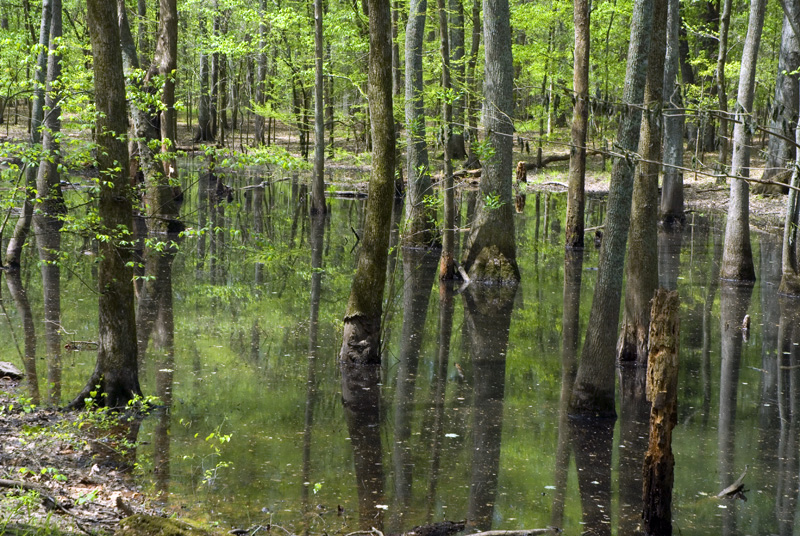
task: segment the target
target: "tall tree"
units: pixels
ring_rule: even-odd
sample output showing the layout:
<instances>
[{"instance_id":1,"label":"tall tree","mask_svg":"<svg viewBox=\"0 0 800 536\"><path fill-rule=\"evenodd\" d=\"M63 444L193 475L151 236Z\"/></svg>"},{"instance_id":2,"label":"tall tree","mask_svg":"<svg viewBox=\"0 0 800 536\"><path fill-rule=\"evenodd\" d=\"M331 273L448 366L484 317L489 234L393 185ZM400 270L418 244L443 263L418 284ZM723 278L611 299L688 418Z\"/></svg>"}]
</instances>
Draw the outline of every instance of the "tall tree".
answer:
<instances>
[{"instance_id":1,"label":"tall tree","mask_svg":"<svg viewBox=\"0 0 800 536\"><path fill-rule=\"evenodd\" d=\"M480 190L481 198L465 249L464 265L471 279L489 282L515 282L519 280L519 271L516 260L516 246L513 220L512 195L513 101L514 74L511 43L510 16L508 0L483 0L484 22L485 75L484 86L483 125L487 133L487 153L483 155L484 161Z\"/></svg>"},{"instance_id":2,"label":"tall tree","mask_svg":"<svg viewBox=\"0 0 800 536\"><path fill-rule=\"evenodd\" d=\"M325 130L324 105L323 101L324 91L323 62L324 54L323 31L323 0L314 0L315 69L314 98L314 107L315 117L314 121L315 143L314 163L312 187L311 214L325 214L326 208L324 190Z\"/></svg>"},{"instance_id":3,"label":"tall tree","mask_svg":"<svg viewBox=\"0 0 800 536\"><path fill-rule=\"evenodd\" d=\"M62 0L51 0L50 36L48 53L46 89L44 106L46 111L42 121L42 155L36 179L36 208L33 215L33 224L37 237L36 243L40 262L44 293L45 334L50 374L59 380L49 382L52 386L49 393L50 403L58 403L60 396L60 366L61 346L60 332L61 320L59 255L61 248L61 238L62 218L66 211L60 184L60 144L61 114L60 97L61 56L57 48L62 34Z\"/></svg>"},{"instance_id":4,"label":"tall tree","mask_svg":"<svg viewBox=\"0 0 800 536\"><path fill-rule=\"evenodd\" d=\"M658 285L658 269L657 231L658 213L654 208L658 205L658 183L661 155L661 107L663 90L667 5L667 0L654 0L653 9L652 37L648 58L644 103L647 113L643 114L639 142L639 152L643 157L643 161L639 162L633 190L631 222L629 233L626 269L625 307L618 345L618 358L621 362L634 361L643 366L647 361L650 318L650 302Z\"/></svg>"},{"instance_id":5,"label":"tall tree","mask_svg":"<svg viewBox=\"0 0 800 536\"><path fill-rule=\"evenodd\" d=\"M340 362L355 365L367 365L380 363L380 326L388 251L392 203L394 193L395 139L392 98L391 41L391 17L389 0L367 0L369 16L369 67L368 90L372 140L372 165L366 211L366 218L358 264L351 289L344 320L343 343L340 354Z\"/></svg>"},{"instance_id":6,"label":"tall tree","mask_svg":"<svg viewBox=\"0 0 800 536\"><path fill-rule=\"evenodd\" d=\"M448 6L449 16L450 63L451 81L453 89L452 112L452 130L449 140L451 144L451 158L456 159L463 159L466 154L464 136L465 119L464 115L465 107L465 29L464 6L462 0L449 0Z\"/></svg>"},{"instance_id":7,"label":"tall tree","mask_svg":"<svg viewBox=\"0 0 800 536\"><path fill-rule=\"evenodd\" d=\"M797 190L800 174L800 133L800 129L795 129L795 143L796 165L791 177L790 184L793 188L789 190L784 225L781 265L782 273L779 289L781 293L795 296L800 295L800 235L800 197Z\"/></svg>"},{"instance_id":8,"label":"tall tree","mask_svg":"<svg viewBox=\"0 0 800 536\"><path fill-rule=\"evenodd\" d=\"M567 207L565 244L567 248L582 248L584 244L584 213L585 201L584 197L586 162L586 141L588 122L590 27L589 0L574 0L573 20L574 24L574 56L573 89L575 101L571 128L570 149L569 180Z\"/></svg>"},{"instance_id":9,"label":"tall tree","mask_svg":"<svg viewBox=\"0 0 800 536\"><path fill-rule=\"evenodd\" d=\"M260 106L264 105L266 101L266 96L265 87L267 75L267 57L266 52L268 28L265 18L266 4L266 0L260 0L259 7L259 37L257 53L257 61L255 86L254 90L255 96L255 103ZM260 114L256 114L254 124L254 145L264 145L266 130L265 117Z\"/></svg>"},{"instance_id":10,"label":"tall tree","mask_svg":"<svg viewBox=\"0 0 800 536\"><path fill-rule=\"evenodd\" d=\"M52 9L52 0L43 0L39 41L39 48L34 76L33 97L31 104L31 110L29 140L31 146L35 146L41 141L41 127L43 118L44 100L47 71ZM21 259L22 250L30 230L33 211L33 199L36 195L36 180L38 172L38 166L29 164L25 171L26 175L26 195L23 205L21 215L16 224L13 234L9 241L6 253L6 264L12 267L19 267Z\"/></svg>"},{"instance_id":11,"label":"tall tree","mask_svg":"<svg viewBox=\"0 0 800 536\"><path fill-rule=\"evenodd\" d=\"M614 359L626 244L630 221L630 213L635 165L632 156L637 148L641 119L641 107L646 79L647 58L651 39L653 0L635 0L633 11L623 96L623 113L617 135L617 144L622 155L614 160L608 197L605 233L601 247L597 280L579 367L570 403L570 414L589 416L615 417L615 398Z\"/></svg>"},{"instance_id":12,"label":"tall tree","mask_svg":"<svg viewBox=\"0 0 800 536\"><path fill-rule=\"evenodd\" d=\"M742 54L736 110L736 123L734 129L734 143L731 170L732 175L722 264L720 274L721 279L741 281L755 281L755 274L750 241L749 216L749 186L745 179L749 177L752 125L755 118L752 114L754 98L756 64L765 15L766 0L753 0L750 5L750 12L747 33Z\"/></svg>"},{"instance_id":13,"label":"tall tree","mask_svg":"<svg viewBox=\"0 0 800 536\"><path fill-rule=\"evenodd\" d=\"M452 146L451 139L453 130L452 125L453 106L451 96L452 89L448 19L446 0L437 0L439 18L440 48L442 63L442 119L444 155L443 180L444 215L442 249L440 260L439 274L442 279L453 279L455 272L455 229L455 216L454 183L452 159Z\"/></svg>"},{"instance_id":14,"label":"tall tree","mask_svg":"<svg viewBox=\"0 0 800 536\"><path fill-rule=\"evenodd\" d=\"M680 82L678 78L680 66L679 36L681 25L679 0L668 0L667 33L663 91L665 104L663 143L663 156L664 166L660 207L661 223L667 227L676 227L685 221L684 210L683 179L682 171L677 167L683 167L683 150L684 114L682 110L683 102Z\"/></svg>"},{"instance_id":15,"label":"tall tree","mask_svg":"<svg viewBox=\"0 0 800 536\"><path fill-rule=\"evenodd\" d=\"M721 4L722 10L719 16L719 38L717 63L715 77L716 89L719 105L719 133L718 137L719 145L719 166L723 169L727 165L729 149L728 130L728 99L726 87L725 68L727 63L728 47L728 38L730 22L732 0L722 0Z\"/></svg>"},{"instance_id":16,"label":"tall tree","mask_svg":"<svg viewBox=\"0 0 800 536\"><path fill-rule=\"evenodd\" d=\"M129 247L125 245L132 227L132 194L128 175L128 148L122 136L127 130L125 90L116 5L102 0L87 0L87 16L92 48L94 76L95 100L97 112L96 127L100 176L99 187L99 219L107 239L100 240L99 289L99 349L95 369L84 388L69 406L75 408L83 407L90 396L95 405L116 408L123 407L132 399L141 393L138 377L136 328L134 304L133 273L129 261L131 256Z\"/></svg>"},{"instance_id":17,"label":"tall tree","mask_svg":"<svg viewBox=\"0 0 800 536\"><path fill-rule=\"evenodd\" d=\"M423 91L423 45L427 6L427 0L411 0L406 30L405 53L405 108L407 147L406 151L408 186L406 197L406 211L407 231L403 241L409 246L429 246L433 241L433 224L434 216L431 203L426 202L426 197L432 194L426 135L426 121Z\"/></svg>"},{"instance_id":18,"label":"tall tree","mask_svg":"<svg viewBox=\"0 0 800 536\"><path fill-rule=\"evenodd\" d=\"M212 87L210 86L209 55L207 51L201 50L199 64L200 93L198 107L198 124L194 138L195 142L202 141L214 141L213 115L212 110L211 97ZM199 28L201 37L205 37L206 31L206 22L205 15L201 14L199 20Z\"/></svg>"}]
</instances>

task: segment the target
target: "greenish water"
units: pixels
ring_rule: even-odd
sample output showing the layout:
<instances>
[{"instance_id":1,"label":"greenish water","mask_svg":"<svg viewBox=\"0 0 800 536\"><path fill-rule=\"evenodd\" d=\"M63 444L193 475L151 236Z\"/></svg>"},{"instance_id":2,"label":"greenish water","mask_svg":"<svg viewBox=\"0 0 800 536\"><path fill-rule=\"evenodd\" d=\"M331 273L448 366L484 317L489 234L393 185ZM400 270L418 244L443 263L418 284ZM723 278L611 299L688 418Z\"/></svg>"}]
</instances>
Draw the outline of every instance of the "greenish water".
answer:
<instances>
[{"instance_id":1,"label":"greenish water","mask_svg":"<svg viewBox=\"0 0 800 536\"><path fill-rule=\"evenodd\" d=\"M642 380L635 370L619 370L617 421L600 427L567 420L562 410L562 365L575 357L564 351L565 258L562 245L565 196L529 193L524 211L515 216L522 284L511 298L469 287L461 293L441 292L434 274L437 258L393 247L386 293L383 364L376 381L346 408L342 402L343 377L336 359L341 343L341 321L356 259L363 201L332 198L329 218L317 226L308 217L305 186L273 177L231 176L225 179L238 188L233 203L209 208L191 192L182 211L191 228L213 231L184 238L170 272L158 276L171 279L172 315L162 310L141 367L143 389L172 402L169 409L142 422L135 477L167 510L237 528L270 523L294 533L345 533L374 526L389 534L443 519L471 521L475 529L514 529L559 526L568 534L637 534L641 507L641 462L647 443L647 409L642 402ZM675 470L673 526L679 534L799 534L797 519L800 386L796 305L777 297L781 247L773 237L754 235L759 281L752 290L717 285L715 258L720 256L722 218L690 213L689 224L680 234L660 235L660 284L679 290L682 316L679 423L674 432ZM62 276L63 327L74 340L92 340L96 331L96 299L91 291L93 261L82 254L85 244L67 236L65 248L75 263ZM583 339L599 255L590 244L573 273L581 274L577 334ZM63 399L77 392L93 368L93 352L64 352ZM746 500L714 498L747 467ZM34 267L24 273L37 319L41 317L41 285ZM0 345L15 353L9 325L19 334L19 319L8 299L9 324L1 328ZM602 225L603 205L590 201L588 226ZM466 228L471 196L462 192L461 219ZM745 313L753 325L746 342L739 327ZM267 188L240 190L267 178L273 181ZM199 180L196 172L187 171L183 180L188 187Z\"/></svg>"}]
</instances>

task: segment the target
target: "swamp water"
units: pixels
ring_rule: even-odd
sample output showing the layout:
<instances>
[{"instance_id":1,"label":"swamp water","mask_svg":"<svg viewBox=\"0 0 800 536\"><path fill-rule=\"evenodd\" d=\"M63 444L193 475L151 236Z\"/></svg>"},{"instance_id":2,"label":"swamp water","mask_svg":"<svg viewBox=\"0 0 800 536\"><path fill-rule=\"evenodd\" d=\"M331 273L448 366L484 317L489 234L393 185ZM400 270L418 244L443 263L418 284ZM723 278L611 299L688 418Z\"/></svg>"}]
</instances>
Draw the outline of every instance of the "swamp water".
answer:
<instances>
[{"instance_id":1,"label":"swamp water","mask_svg":"<svg viewBox=\"0 0 800 536\"><path fill-rule=\"evenodd\" d=\"M341 321L355 265L363 201L333 199L327 220L309 220L305 186L290 180L274 180L267 187L237 190L233 204L210 205L207 196L189 195L182 212L189 227L221 230L183 237L175 259L149 275L165 289L152 315L152 333L142 365L143 391L158 395L172 407L142 422L134 474L147 494L160 497L165 510L231 527L273 524L273 531L336 535L377 526L387 534L442 520L469 520L474 530L562 527L566 534L636 534L640 525L641 465L648 434L643 374L633 369L618 370L618 420L594 426L566 419L562 386L574 368L588 317L599 254L590 245L582 256L565 264L562 242L565 195L532 193L515 220L522 281L515 294L488 292L472 285L459 294L440 287L435 275L437 257L393 247L386 293L383 365L370 384L360 385L343 406L342 376L336 359L341 343ZM659 275L662 286L679 289L682 313L678 426L674 430L675 474L673 525L678 534L800 534L797 512L800 420L799 305L777 297L781 246L774 236L753 235L759 281L754 288L727 287L716 280L724 220L714 215L691 214L683 233L659 235ZM86 243L65 241L75 265L62 273L63 341L94 339L97 320L96 300L92 294L93 260L81 257ZM77 392L94 367L94 351L65 352L62 359L64 401ZM41 287L35 267L23 275L37 318L41 318ZM9 300L10 323L0 329L0 342L8 355L16 354L9 325L19 332L20 319ZM714 498L745 470L746 500ZM591 200L587 227L602 224L603 203ZM461 206L463 226L475 196L464 191ZM753 321L746 341L740 326L746 313ZM203 182L196 172L186 172L185 186ZM45 360L39 359L40 385L45 386ZM235 186L261 182L251 176Z\"/></svg>"}]
</instances>

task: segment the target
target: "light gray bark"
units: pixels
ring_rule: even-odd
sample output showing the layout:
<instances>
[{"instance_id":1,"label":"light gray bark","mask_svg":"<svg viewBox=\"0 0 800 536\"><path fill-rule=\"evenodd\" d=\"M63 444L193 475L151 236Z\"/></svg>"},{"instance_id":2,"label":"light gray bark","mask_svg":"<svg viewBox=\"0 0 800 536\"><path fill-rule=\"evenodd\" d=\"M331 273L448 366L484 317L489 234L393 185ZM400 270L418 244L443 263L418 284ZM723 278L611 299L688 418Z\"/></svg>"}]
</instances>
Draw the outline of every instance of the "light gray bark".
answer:
<instances>
[{"instance_id":1,"label":"light gray bark","mask_svg":"<svg viewBox=\"0 0 800 536\"><path fill-rule=\"evenodd\" d=\"M734 128L734 141L731 176L748 178L750 165L751 127L755 119L752 115L754 98L756 63L764 21L766 0L752 0L750 7L750 14L747 33L742 55L736 111L737 122ZM747 182L738 178L732 178L731 185L722 264L720 274L721 279L740 281L755 281L755 275L750 240L749 217L749 186Z\"/></svg>"},{"instance_id":2,"label":"light gray bark","mask_svg":"<svg viewBox=\"0 0 800 536\"><path fill-rule=\"evenodd\" d=\"M682 109L683 102L679 77L680 67L679 36L681 24L679 0L668 0L666 51L664 75L664 109L663 160L664 164L660 210L661 223L666 227L680 226L685 221L684 208L683 175L675 166L683 166L683 135L685 119Z\"/></svg>"}]
</instances>

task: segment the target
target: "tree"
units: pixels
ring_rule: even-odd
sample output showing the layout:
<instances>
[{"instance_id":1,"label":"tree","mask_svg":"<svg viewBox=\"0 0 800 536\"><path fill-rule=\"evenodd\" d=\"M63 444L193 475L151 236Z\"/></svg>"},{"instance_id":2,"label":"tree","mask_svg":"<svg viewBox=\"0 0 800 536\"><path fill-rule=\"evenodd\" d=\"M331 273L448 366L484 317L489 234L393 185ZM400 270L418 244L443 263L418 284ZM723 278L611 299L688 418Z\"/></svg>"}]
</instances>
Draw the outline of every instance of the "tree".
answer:
<instances>
[{"instance_id":1,"label":"tree","mask_svg":"<svg viewBox=\"0 0 800 536\"><path fill-rule=\"evenodd\" d=\"M729 143L728 140L728 100L726 88L725 69L727 61L728 49L728 37L730 21L730 15L732 0L721 0L722 11L719 17L719 40L717 64L715 76L716 88L719 104L719 165L722 170L727 163Z\"/></svg>"},{"instance_id":2,"label":"tree","mask_svg":"<svg viewBox=\"0 0 800 536\"><path fill-rule=\"evenodd\" d=\"M368 199L366 209L366 218L358 264L354 278L344 320L343 343L340 354L340 361L344 364L361 365L373 365L380 362L380 326L385 279L394 188L395 154L395 140L392 97L391 44L391 22L389 0L368 0L369 15L369 107L373 145Z\"/></svg>"},{"instance_id":3,"label":"tree","mask_svg":"<svg viewBox=\"0 0 800 536\"><path fill-rule=\"evenodd\" d=\"M324 190L325 128L323 94L324 96L323 59L324 54L323 37L323 11L322 0L314 0L315 54L314 112L315 144L314 163L312 187L311 214L325 214L326 208Z\"/></svg>"},{"instance_id":4,"label":"tree","mask_svg":"<svg viewBox=\"0 0 800 536\"><path fill-rule=\"evenodd\" d=\"M427 5L427 0L410 0L409 15L406 28L405 51L405 110L407 145L406 152L408 184L406 199L406 209L407 231L404 241L406 246L430 246L433 241L433 224L434 216L431 203L425 199L432 194L426 135L426 117L424 109L423 86L423 45Z\"/></svg>"},{"instance_id":5,"label":"tree","mask_svg":"<svg viewBox=\"0 0 800 536\"><path fill-rule=\"evenodd\" d=\"M683 105L681 84L678 78L680 67L679 34L681 25L679 0L668 0L666 48L663 91L665 104L663 143L663 156L664 166L660 207L660 221L663 226L672 228L682 225L685 220L683 186L683 174L679 167L683 167L683 150L684 114L681 109Z\"/></svg>"},{"instance_id":6,"label":"tree","mask_svg":"<svg viewBox=\"0 0 800 536\"><path fill-rule=\"evenodd\" d=\"M644 106L648 111L642 115L638 152L644 157L637 167L637 175L633 189L631 223L629 232L626 271L625 305L617 352L619 362L634 361L641 365L646 364L648 353L648 338L650 322L650 302L658 285L658 270L657 229L658 213L654 208L658 203L658 183L661 155L661 110L664 67L667 6L667 0L654 0L652 34L647 66L647 77L644 95Z\"/></svg>"},{"instance_id":7,"label":"tree","mask_svg":"<svg viewBox=\"0 0 800 536\"><path fill-rule=\"evenodd\" d=\"M87 0L87 14L92 48L95 98L97 112L96 127L98 151L97 166L100 171L99 186L99 218L103 228L100 238L99 289L99 349L95 369L83 390L68 406L72 408L82 408L90 397L96 406L115 408L123 407L141 393L138 377L137 346L132 269L129 262L131 255L128 244L132 222L131 188L128 175L128 147L120 135L127 131L124 81L116 5L102 0Z\"/></svg>"},{"instance_id":8,"label":"tree","mask_svg":"<svg viewBox=\"0 0 800 536\"><path fill-rule=\"evenodd\" d=\"M439 18L440 48L442 63L442 121L444 148L443 185L444 211L442 250L440 259L439 274L441 279L452 279L455 274L455 264L454 260L455 252L455 208L454 183L452 157L453 108L451 95L452 93L450 51L447 8L444 0L437 0Z\"/></svg>"},{"instance_id":9,"label":"tree","mask_svg":"<svg viewBox=\"0 0 800 536\"><path fill-rule=\"evenodd\" d=\"M766 0L755 0L751 2L747 34L742 55L737 100L733 155L731 169L732 176L722 264L720 274L721 279L741 281L755 281L755 275L750 240L749 217L749 185L745 179L749 176L750 160L750 148L752 136L752 125L755 119L752 113L754 99L756 64L764 20Z\"/></svg>"},{"instance_id":10,"label":"tree","mask_svg":"<svg viewBox=\"0 0 800 536\"><path fill-rule=\"evenodd\" d=\"M485 64L483 123L487 133L487 145L480 188L481 198L465 249L463 264L471 279L497 283L517 282L520 276L516 260L516 249L511 192L513 132L513 65L511 45L510 18L508 0L483 0Z\"/></svg>"},{"instance_id":11,"label":"tree","mask_svg":"<svg viewBox=\"0 0 800 536\"><path fill-rule=\"evenodd\" d=\"M605 232L601 248L597 279L580 363L570 403L570 413L576 415L607 417L615 417L614 382L614 364L616 332L627 238L629 228L634 168L633 154L637 146L641 120L641 113L638 103L642 102L646 77L646 66L651 37L653 5L652 0L636 0L631 21L631 29L623 97L623 114L617 134L617 144L622 155L614 160L609 191Z\"/></svg>"},{"instance_id":12,"label":"tree","mask_svg":"<svg viewBox=\"0 0 800 536\"><path fill-rule=\"evenodd\" d=\"M567 248L582 248L584 244L584 212L585 202L584 195L586 163L586 139L588 123L590 28L589 0L575 0L573 10L574 32L574 62L573 89L575 101L571 128L570 147L569 186L567 207L565 244Z\"/></svg>"}]
</instances>

